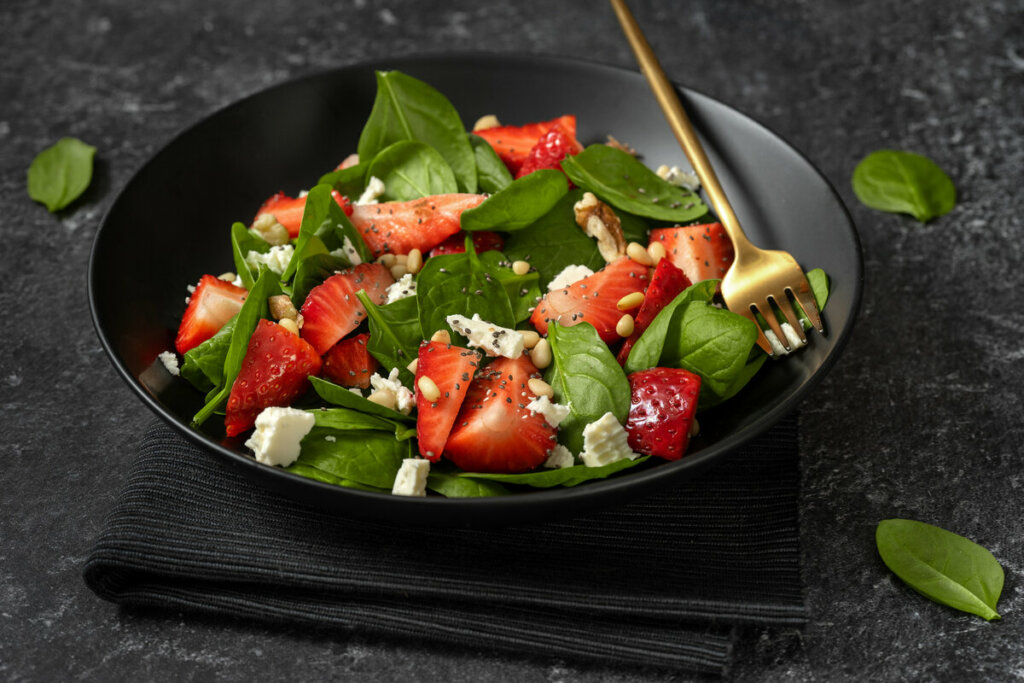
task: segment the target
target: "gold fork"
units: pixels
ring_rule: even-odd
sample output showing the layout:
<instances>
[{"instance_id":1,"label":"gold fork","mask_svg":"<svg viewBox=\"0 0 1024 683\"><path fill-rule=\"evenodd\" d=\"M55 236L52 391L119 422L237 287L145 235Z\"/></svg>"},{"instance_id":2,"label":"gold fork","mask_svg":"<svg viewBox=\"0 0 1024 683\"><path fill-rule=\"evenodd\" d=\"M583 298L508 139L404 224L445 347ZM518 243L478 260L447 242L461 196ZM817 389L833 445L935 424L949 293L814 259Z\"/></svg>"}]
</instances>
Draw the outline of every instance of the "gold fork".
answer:
<instances>
[{"instance_id":1,"label":"gold fork","mask_svg":"<svg viewBox=\"0 0 1024 683\"><path fill-rule=\"evenodd\" d=\"M746 236L721 186L716 174L678 97L635 19L623 0L610 0L643 72L676 137L704 187L713 208L734 246L735 260L721 282L721 293L728 309L752 320L759 329L758 343L766 353L773 355L773 350L757 318L758 313L786 350L792 350L787 336L783 331L772 307L778 310L793 329L802 345L808 341L789 297L797 301L813 326L824 335L824 330L815 300L804 272L790 253L778 250L765 250L754 246Z\"/></svg>"}]
</instances>

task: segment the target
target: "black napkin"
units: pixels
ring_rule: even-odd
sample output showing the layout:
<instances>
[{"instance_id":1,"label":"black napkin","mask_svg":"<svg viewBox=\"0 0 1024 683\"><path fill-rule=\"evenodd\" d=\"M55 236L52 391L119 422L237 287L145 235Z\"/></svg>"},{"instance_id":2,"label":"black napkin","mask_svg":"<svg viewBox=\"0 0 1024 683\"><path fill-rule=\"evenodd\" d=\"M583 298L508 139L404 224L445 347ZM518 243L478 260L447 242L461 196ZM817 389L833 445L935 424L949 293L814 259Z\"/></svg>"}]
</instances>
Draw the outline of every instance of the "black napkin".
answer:
<instances>
[{"instance_id":1,"label":"black napkin","mask_svg":"<svg viewBox=\"0 0 1024 683\"><path fill-rule=\"evenodd\" d=\"M84 568L85 581L99 596L122 605L145 605L357 630L363 633L406 637L606 665L651 666L721 673L729 667L736 625L800 625L806 620L799 566L797 499L799 483L796 416L792 416L720 465L661 494L595 514L531 525L485 530L403 527L348 519L302 505L258 487L213 456L191 445L161 422L150 427L125 486Z\"/></svg>"}]
</instances>

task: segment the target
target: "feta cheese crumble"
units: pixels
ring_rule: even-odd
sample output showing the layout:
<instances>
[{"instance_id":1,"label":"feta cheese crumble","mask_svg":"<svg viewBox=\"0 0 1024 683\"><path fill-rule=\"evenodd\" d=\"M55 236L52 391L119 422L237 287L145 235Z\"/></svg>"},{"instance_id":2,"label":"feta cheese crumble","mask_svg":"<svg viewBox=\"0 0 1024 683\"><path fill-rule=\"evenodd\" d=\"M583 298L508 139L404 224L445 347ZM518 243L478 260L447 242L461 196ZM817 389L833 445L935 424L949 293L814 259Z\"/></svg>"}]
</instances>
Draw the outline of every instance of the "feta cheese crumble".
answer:
<instances>
[{"instance_id":1,"label":"feta cheese crumble","mask_svg":"<svg viewBox=\"0 0 1024 683\"><path fill-rule=\"evenodd\" d=\"M594 274L592 270L583 265L568 265L547 285L548 292L565 288L581 280Z\"/></svg>"},{"instance_id":2,"label":"feta cheese crumble","mask_svg":"<svg viewBox=\"0 0 1024 683\"><path fill-rule=\"evenodd\" d=\"M164 351L159 354L158 358L167 370L169 374L176 376L180 375L179 365L177 356L172 351Z\"/></svg>"},{"instance_id":3,"label":"feta cheese crumble","mask_svg":"<svg viewBox=\"0 0 1024 683\"><path fill-rule=\"evenodd\" d=\"M371 385L374 391L378 391L386 388L395 394L397 401L397 410L405 414L409 414L415 405L415 397L412 391L405 387L398 378L399 374L398 368L393 368L387 378L377 374L371 375L370 379Z\"/></svg>"},{"instance_id":4,"label":"feta cheese crumble","mask_svg":"<svg viewBox=\"0 0 1024 683\"><path fill-rule=\"evenodd\" d=\"M377 204L379 196L383 195L386 189L385 184L375 176L371 176L366 188L355 203L358 205Z\"/></svg>"},{"instance_id":5,"label":"feta cheese crumble","mask_svg":"<svg viewBox=\"0 0 1024 683\"><path fill-rule=\"evenodd\" d=\"M315 424L315 418L312 413L289 407L267 407L255 419L255 430L251 437L245 442L245 446L253 451L258 462L269 465L289 466L299 457L301 440L308 434Z\"/></svg>"},{"instance_id":6,"label":"feta cheese crumble","mask_svg":"<svg viewBox=\"0 0 1024 683\"><path fill-rule=\"evenodd\" d=\"M656 170L656 174L668 183L694 191L699 190L701 184L698 176L694 172L681 170L678 166L669 167L666 165L662 165Z\"/></svg>"},{"instance_id":7,"label":"feta cheese crumble","mask_svg":"<svg viewBox=\"0 0 1024 683\"><path fill-rule=\"evenodd\" d=\"M610 464L625 459L635 460L639 455L633 452L628 443L627 432L611 412L607 412L602 417L586 426L583 431L584 447L580 457L584 464L589 467L596 467Z\"/></svg>"},{"instance_id":8,"label":"feta cheese crumble","mask_svg":"<svg viewBox=\"0 0 1024 683\"><path fill-rule=\"evenodd\" d=\"M389 304L416 295L416 284L411 273L407 273L391 285L387 287L386 292L387 298L386 303Z\"/></svg>"},{"instance_id":9,"label":"feta cheese crumble","mask_svg":"<svg viewBox=\"0 0 1024 683\"><path fill-rule=\"evenodd\" d=\"M552 427L556 427L570 414L570 406L554 403L546 396L540 396L534 398L527 406L528 410L535 414L541 414L547 423Z\"/></svg>"},{"instance_id":10,"label":"feta cheese crumble","mask_svg":"<svg viewBox=\"0 0 1024 683\"><path fill-rule=\"evenodd\" d=\"M764 333L772 349L774 355L779 356L788 354L806 345L799 337L795 329L787 322L782 322L781 328L792 350L787 351L772 329L764 329Z\"/></svg>"},{"instance_id":11,"label":"feta cheese crumble","mask_svg":"<svg viewBox=\"0 0 1024 683\"><path fill-rule=\"evenodd\" d=\"M249 251L245 257L245 263L253 269L258 270L260 264L266 265L269 269L278 274L283 274L289 263L294 252L294 247L290 244L285 245L273 246L268 252L264 253L256 251Z\"/></svg>"},{"instance_id":12,"label":"feta cheese crumble","mask_svg":"<svg viewBox=\"0 0 1024 683\"><path fill-rule=\"evenodd\" d=\"M479 314L474 314L472 319L459 315L451 315L446 317L446 322L457 332L466 337L470 346L483 349L488 356L501 356L512 359L522 356L525 341L523 335L518 331L502 327L486 321L481 320Z\"/></svg>"},{"instance_id":13,"label":"feta cheese crumble","mask_svg":"<svg viewBox=\"0 0 1024 683\"><path fill-rule=\"evenodd\" d=\"M348 260L352 266L360 265L362 260L358 251L347 235L343 239L342 247L331 251L330 255Z\"/></svg>"},{"instance_id":14,"label":"feta cheese crumble","mask_svg":"<svg viewBox=\"0 0 1024 683\"><path fill-rule=\"evenodd\" d=\"M572 454L565 446L558 444L551 451L547 459L543 464L543 467L553 469L560 469L574 466L575 462Z\"/></svg>"},{"instance_id":15,"label":"feta cheese crumble","mask_svg":"<svg viewBox=\"0 0 1024 683\"><path fill-rule=\"evenodd\" d=\"M408 458L403 460L401 465L396 475L391 494L409 496L425 496L427 479L429 474L430 464L428 460L417 458Z\"/></svg>"}]
</instances>

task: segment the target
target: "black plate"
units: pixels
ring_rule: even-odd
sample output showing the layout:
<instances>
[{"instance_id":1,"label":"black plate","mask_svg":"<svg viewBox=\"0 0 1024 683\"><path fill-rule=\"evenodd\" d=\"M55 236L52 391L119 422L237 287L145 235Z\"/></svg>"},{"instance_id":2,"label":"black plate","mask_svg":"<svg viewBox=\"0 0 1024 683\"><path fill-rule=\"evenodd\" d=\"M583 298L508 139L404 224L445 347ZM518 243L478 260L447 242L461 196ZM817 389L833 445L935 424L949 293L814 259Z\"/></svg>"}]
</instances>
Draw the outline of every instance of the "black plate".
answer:
<instances>
[{"instance_id":1,"label":"black plate","mask_svg":"<svg viewBox=\"0 0 1024 683\"><path fill-rule=\"evenodd\" d=\"M832 294L824 314L827 336L813 335L810 347L781 362L770 362L740 395L701 419L702 432L684 459L573 488L486 499L410 498L354 491L302 478L255 462L237 440L224 439L222 421L213 418L198 432L188 426L203 397L183 380L171 378L155 357L172 348L188 285L202 274L232 270L228 227L235 220L249 221L264 198L281 189L290 194L310 186L354 149L375 95L374 69L398 69L432 84L451 99L467 126L484 114L494 113L507 124L549 119L564 113L576 113L581 143L602 142L609 133L637 148L648 165L687 164L643 78L637 72L573 60L474 54L385 61L342 68L272 87L217 112L180 134L139 170L116 199L98 230L90 261L90 302L96 329L117 370L148 406L186 436L264 484L299 500L353 514L404 523L473 524L550 519L647 494L714 461L768 429L793 408L836 359L851 330L863 286L861 254L855 227L834 189L803 156L757 122L705 95L682 89L685 104L740 220L756 245L789 250L805 268L822 267L832 278Z\"/></svg>"}]
</instances>

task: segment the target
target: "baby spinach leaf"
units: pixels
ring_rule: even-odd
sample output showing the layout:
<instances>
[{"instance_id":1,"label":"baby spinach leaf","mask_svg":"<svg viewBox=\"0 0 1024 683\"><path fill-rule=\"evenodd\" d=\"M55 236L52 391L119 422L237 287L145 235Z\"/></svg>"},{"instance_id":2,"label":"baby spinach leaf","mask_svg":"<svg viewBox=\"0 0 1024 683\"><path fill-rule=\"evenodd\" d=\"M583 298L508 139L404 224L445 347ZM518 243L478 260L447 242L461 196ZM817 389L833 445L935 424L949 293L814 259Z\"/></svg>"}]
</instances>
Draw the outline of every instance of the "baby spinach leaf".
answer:
<instances>
[{"instance_id":1,"label":"baby spinach leaf","mask_svg":"<svg viewBox=\"0 0 1024 683\"><path fill-rule=\"evenodd\" d=\"M231 318L215 335L185 353L180 371L180 375L201 391L207 392L220 385L223 379L224 362L237 316Z\"/></svg>"},{"instance_id":2,"label":"baby spinach leaf","mask_svg":"<svg viewBox=\"0 0 1024 683\"><path fill-rule=\"evenodd\" d=\"M344 247L346 238L359 255L361 262L372 260L369 250L360 236L332 195L331 185L319 184L308 192L299 232L294 241L294 253L281 278L282 283L290 281L302 259L319 250L314 248L313 252L307 251L307 245L313 237L318 238L326 249L332 250Z\"/></svg>"},{"instance_id":3,"label":"baby spinach leaf","mask_svg":"<svg viewBox=\"0 0 1024 683\"><path fill-rule=\"evenodd\" d=\"M475 208L464 211L461 215L460 225L463 230L470 231L490 230L508 232L520 230L534 223L548 212L569 191L565 175L557 170L541 169L515 180L504 189L489 197Z\"/></svg>"},{"instance_id":4,"label":"baby spinach leaf","mask_svg":"<svg viewBox=\"0 0 1024 683\"><path fill-rule=\"evenodd\" d=\"M570 413L559 426L559 440L576 455L583 450L583 428L611 411L620 422L625 421L630 406L631 390L625 374L592 325L584 322L567 328L552 321L548 333L548 340L551 346L553 362L546 378L554 391L554 401L570 407Z\"/></svg>"},{"instance_id":5,"label":"baby spinach leaf","mask_svg":"<svg viewBox=\"0 0 1024 683\"><path fill-rule=\"evenodd\" d=\"M687 189L668 183L631 155L605 144L593 144L575 156L568 156L560 163L571 181L580 187L590 191L606 202L617 208L635 215L664 221L681 222L689 221L704 215L708 209L697 194Z\"/></svg>"},{"instance_id":6,"label":"baby spinach leaf","mask_svg":"<svg viewBox=\"0 0 1024 683\"><path fill-rule=\"evenodd\" d=\"M321 240L327 250L334 255L343 258L352 266L372 261L373 257L369 248L346 214L335 201L328 208L328 219L315 231L314 236Z\"/></svg>"},{"instance_id":7,"label":"baby spinach leaf","mask_svg":"<svg viewBox=\"0 0 1024 683\"><path fill-rule=\"evenodd\" d=\"M991 620L1001 618L996 609L1004 582L1003 569L990 551L968 539L935 526L909 519L888 519L880 522L876 529L876 544L882 560L898 577L916 591L938 603Z\"/></svg>"},{"instance_id":8,"label":"baby spinach leaf","mask_svg":"<svg viewBox=\"0 0 1024 683\"><path fill-rule=\"evenodd\" d=\"M479 254L479 258L486 272L491 273L504 287L512 306L514 316L517 323L527 320L541 295L539 287L539 274L535 271L531 271L523 275L518 275L512 271L509 259L500 252L491 250Z\"/></svg>"},{"instance_id":9,"label":"baby spinach leaf","mask_svg":"<svg viewBox=\"0 0 1024 683\"><path fill-rule=\"evenodd\" d=\"M477 135L469 134L468 137L474 152L476 163L478 188L480 192L493 194L507 187L513 180L511 173L488 142Z\"/></svg>"},{"instance_id":10,"label":"baby spinach leaf","mask_svg":"<svg viewBox=\"0 0 1024 683\"><path fill-rule=\"evenodd\" d=\"M309 379L314 390L322 399L328 403L371 415L377 416L404 423L415 423L415 418L370 401L344 387L323 379L311 376Z\"/></svg>"},{"instance_id":11,"label":"baby spinach leaf","mask_svg":"<svg viewBox=\"0 0 1024 683\"><path fill-rule=\"evenodd\" d=\"M448 473L431 471L427 480L427 488L438 493L450 498L470 498L500 496L509 494L508 490L500 484L495 482L476 480Z\"/></svg>"},{"instance_id":12,"label":"baby spinach leaf","mask_svg":"<svg viewBox=\"0 0 1024 683\"><path fill-rule=\"evenodd\" d=\"M96 148L74 138L66 137L39 153L30 164L27 177L27 192L32 199L45 205L51 213L66 207L83 193L90 184L93 170L93 162Z\"/></svg>"},{"instance_id":13,"label":"baby spinach leaf","mask_svg":"<svg viewBox=\"0 0 1024 683\"><path fill-rule=\"evenodd\" d=\"M642 244L647 244L649 235L649 227L646 221L642 218L621 210L614 213L619 217L624 238L627 243L632 242L636 242Z\"/></svg>"},{"instance_id":14,"label":"baby spinach leaf","mask_svg":"<svg viewBox=\"0 0 1024 683\"><path fill-rule=\"evenodd\" d=\"M338 486L379 493L390 493L390 489L370 486L349 480L343 479L332 475L322 470L296 462L283 469L291 473L311 479Z\"/></svg>"},{"instance_id":15,"label":"baby spinach leaf","mask_svg":"<svg viewBox=\"0 0 1024 683\"><path fill-rule=\"evenodd\" d=\"M658 366L673 317L678 309L696 301L710 303L718 286L718 280L704 280L693 285L680 294L657 314L643 334L639 337L631 350L624 367L627 374Z\"/></svg>"},{"instance_id":16,"label":"baby spinach leaf","mask_svg":"<svg viewBox=\"0 0 1024 683\"><path fill-rule=\"evenodd\" d=\"M369 323L370 337L367 343L367 350L389 371L395 368L399 368L399 379L410 388L414 377L407 367L412 360L418 357L418 348L424 337L421 330L419 310L417 306L417 297L408 297L383 306L376 306L362 290L356 294L366 309Z\"/></svg>"},{"instance_id":17,"label":"baby spinach leaf","mask_svg":"<svg viewBox=\"0 0 1024 683\"><path fill-rule=\"evenodd\" d=\"M908 213L923 223L949 212L956 205L956 191L952 181L942 169L928 158L914 153L887 149L873 152L863 159L854 170L852 178L852 187L859 200L869 207L892 213Z\"/></svg>"},{"instance_id":18,"label":"baby spinach leaf","mask_svg":"<svg viewBox=\"0 0 1024 683\"><path fill-rule=\"evenodd\" d=\"M398 441L391 433L371 430L338 430L327 428L315 427L302 439L300 456L296 462L328 473L336 477L371 486L390 490L403 458L412 457L411 440Z\"/></svg>"},{"instance_id":19,"label":"baby spinach leaf","mask_svg":"<svg viewBox=\"0 0 1024 683\"><path fill-rule=\"evenodd\" d=\"M314 415L316 421L314 426L343 431L348 430L372 430L391 431L397 440L405 440L416 436L416 428L407 426L400 421L347 408L339 408L327 409L321 408L308 411Z\"/></svg>"},{"instance_id":20,"label":"baby spinach leaf","mask_svg":"<svg viewBox=\"0 0 1024 683\"><path fill-rule=\"evenodd\" d=\"M644 456L634 460L624 459L599 467L588 467L584 465L576 465L572 467L537 471L518 474L464 473L459 474L459 478L482 479L509 484L523 485L538 488L549 488L557 486L572 487L587 481L602 479L616 473L640 464L648 460L650 456Z\"/></svg>"},{"instance_id":21,"label":"baby spinach leaf","mask_svg":"<svg viewBox=\"0 0 1024 683\"><path fill-rule=\"evenodd\" d=\"M260 253L266 253L270 251L271 245L248 229L245 225L236 221L231 227L231 239L233 258L236 270L242 282L242 286L250 290L254 284L253 271L244 259L251 250Z\"/></svg>"},{"instance_id":22,"label":"baby spinach leaf","mask_svg":"<svg viewBox=\"0 0 1024 683\"><path fill-rule=\"evenodd\" d=\"M341 194L354 201L360 197L366 186L366 170L369 163L360 163L344 169L337 169L320 177L317 184L326 184L330 185Z\"/></svg>"},{"instance_id":23,"label":"baby spinach leaf","mask_svg":"<svg viewBox=\"0 0 1024 683\"><path fill-rule=\"evenodd\" d=\"M367 178L376 177L384 183L386 189L382 199L392 201L408 201L432 195L454 193L458 191L458 186L452 169L441 155L433 148L421 142L410 140L405 140L393 144L380 151L370 164L366 172Z\"/></svg>"},{"instance_id":24,"label":"baby spinach leaf","mask_svg":"<svg viewBox=\"0 0 1024 683\"><path fill-rule=\"evenodd\" d=\"M459 115L448 99L435 89L422 81L397 71L376 73L377 91L373 107L359 139L358 152L361 161L373 160L379 152L397 141L415 140L433 147L447 161L455 176L461 192L475 193L477 189L477 173L475 155Z\"/></svg>"},{"instance_id":25,"label":"baby spinach leaf","mask_svg":"<svg viewBox=\"0 0 1024 683\"><path fill-rule=\"evenodd\" d=\"M328 253L319 252L307 255L299 261L293 281L291 298L296 308L300 308L311 290L340 270L347 268L350 264L347 259ZM309 251L309 245L313 243L312 239L307 244L307 251Z\"/></svg>"}]
</instances>

